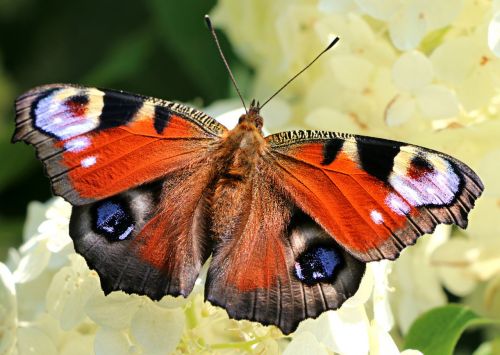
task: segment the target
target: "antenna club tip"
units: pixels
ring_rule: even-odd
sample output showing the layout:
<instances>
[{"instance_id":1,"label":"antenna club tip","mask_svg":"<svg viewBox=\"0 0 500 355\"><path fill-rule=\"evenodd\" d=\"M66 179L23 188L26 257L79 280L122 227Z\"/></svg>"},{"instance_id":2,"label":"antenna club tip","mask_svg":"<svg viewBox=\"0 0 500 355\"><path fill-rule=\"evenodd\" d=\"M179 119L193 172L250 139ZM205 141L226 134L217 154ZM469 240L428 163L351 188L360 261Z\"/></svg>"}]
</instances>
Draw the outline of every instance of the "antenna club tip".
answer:
<instances>
[{"instance_id":1,"label":"antenna club tip","mask_svg":"<svg viewBox=\"0 0 500 355\"><path fill-rule=\"evenodd\" d=\"M209 29L212 29L213 28L211 20L208 14L205 14L204 17L205 22Z\"/></svg>"},{"instance_id":2,"label":"antenna club tip","mask_svg":"<svg viewBox=\"0 0 500 355\"><path fill-rule=\"evenodd\" d=\"M328 50L334 46L340 39L339 37L335 37L330 43L326 49L327 50Z\"/></svg>"}]
</instances>

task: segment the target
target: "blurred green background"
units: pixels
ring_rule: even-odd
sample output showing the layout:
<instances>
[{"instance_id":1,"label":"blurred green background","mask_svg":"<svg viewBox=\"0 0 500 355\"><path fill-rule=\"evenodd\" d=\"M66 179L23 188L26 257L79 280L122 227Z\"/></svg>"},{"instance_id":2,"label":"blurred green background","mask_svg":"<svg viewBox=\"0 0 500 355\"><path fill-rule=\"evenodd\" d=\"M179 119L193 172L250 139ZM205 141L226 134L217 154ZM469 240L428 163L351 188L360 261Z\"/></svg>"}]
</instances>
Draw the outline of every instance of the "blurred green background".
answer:
<instances>
[{"instance_id":1,"label":"blurred green background","mask_svg":"<svg viewBox=\"0 0 500 355\"><path fill-rule=\"evenodd\" d=\"M95 0L74 2L59 0L0 0L0 260L4 259L9 246L20 244L27 203L33 200L46 201L51 195L49 181L43 174L41 163L35 160L34 149L21 143L13 145L10 141L14 126L13 102L17 96L37 85L59 82L118 89L171 100L190 102L200 107L207 105L216 100L234 95L224 68L202 18L214 6L215 0L196 1L192 0L99 1ZM223 34L219 32L222 45L232 67L240 72L249 71L236 58Z\"/></svg>"}]
</instances>

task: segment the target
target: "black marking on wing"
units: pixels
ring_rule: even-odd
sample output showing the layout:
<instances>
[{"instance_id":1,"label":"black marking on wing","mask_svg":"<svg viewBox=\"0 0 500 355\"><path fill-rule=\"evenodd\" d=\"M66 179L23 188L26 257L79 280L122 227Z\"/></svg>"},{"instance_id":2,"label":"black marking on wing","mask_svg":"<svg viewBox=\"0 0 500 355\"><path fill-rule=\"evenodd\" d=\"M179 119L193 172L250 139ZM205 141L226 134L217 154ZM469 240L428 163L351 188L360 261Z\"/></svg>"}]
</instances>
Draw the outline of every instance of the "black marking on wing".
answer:
<instances>
[{"instance_id":1,"label":"black marking on wing","mask_svg":"<svg viewBox=\"0 0 500 355\"><path fill-rule=\"evenodd\" d=\"M372 142L357 141L357 146L359 161L363 170L382 181L387 182L389 176L392 171L395 157L400 151L400 147L404 144L396 142L390 142L391 144L384 142L377 144L376 139Z\"/></svg>"},{"instance_id":2,"label":"black marking on wing","mask_svg":"<svg viewBox=\"0 0 500 355\"><path fill-rule=\"evenodd\" d=\"M171 111L166 107L157 105L155 106L154 119L154 127L156 131L158 134L162 134L165 128L168 124L170 120L171 116Z\"/></svg>"},{"instance_id":3,"label":"black marking on wing","mask_svg":"<svg viewBox=\"0 0 500 355\"><path fill-rule=\"evenodd\" d=\"M323 160L320 165L328 165L332 163L336 158L338 154L342 148L344 141L341 139L332 138L334 139L331 139L327 140L323 147Z\"/></svg>"},{"instance_id":4,"label":"black marking on wing","mask_svg":"<svg viewBox=\"0 0 500 355\"><path fill-rule=\"evenodd\" d=\"M89 103L89 99L88 95L84 94L78 94L68 98L67 101L68 103L77 104L83 106L87 105Z\"/></svg>"},{"instance_id":5,"label":"black marking on wing","mask_svg":"<svg viewBox=\"0 0 500 355\"><path fill-rule=\"evenodd\" d=\"M117 91L104 90L105 94L103 98L104 105L100 117L100 124L98 129L103 129L115 127L127 124L129 122L133 119L135 115L142 106L144 101L144 99L138 96L133 95Z\"/></svg>"}]
</instances>

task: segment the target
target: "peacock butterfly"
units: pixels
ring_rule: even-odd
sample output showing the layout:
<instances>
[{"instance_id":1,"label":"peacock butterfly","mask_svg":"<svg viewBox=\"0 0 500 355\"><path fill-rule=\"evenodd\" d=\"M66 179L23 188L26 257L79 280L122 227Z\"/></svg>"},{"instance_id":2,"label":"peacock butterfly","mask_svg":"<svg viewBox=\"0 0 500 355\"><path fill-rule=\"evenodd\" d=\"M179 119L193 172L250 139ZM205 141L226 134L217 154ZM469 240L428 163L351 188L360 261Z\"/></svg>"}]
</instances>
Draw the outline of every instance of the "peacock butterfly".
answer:
<instances>
[{"instance_id":1,"label":"peacock butterfly","mask_svg":"<svg viewBox=\"0 0 500 355\"><path fill-rule=\"evenodd\" d=\"M358 288L367 262L384 259L395 259L403 249L425 233L431 233L440 222L466 227L468 213L483 190L481 180L468 166L448 155L418 146L388 140L334 132L301 130L262 136L261 106L254 102L231 131L206 114L181 104L123 92L62 84L40 86L19 97L16 102L16 128L13 141L23 141L35 146L37 156L43 163L55 194L63 197L73 205L69 231L76 249L98 273L105 294L118 290L145 295L157 301L165 295L188 296L204 263L211 256L205 288L205 299L226 309L231 318L252 320L277 326L286 334L295 330L300 321L340 307Z\"/></svg>"}]
</instances>

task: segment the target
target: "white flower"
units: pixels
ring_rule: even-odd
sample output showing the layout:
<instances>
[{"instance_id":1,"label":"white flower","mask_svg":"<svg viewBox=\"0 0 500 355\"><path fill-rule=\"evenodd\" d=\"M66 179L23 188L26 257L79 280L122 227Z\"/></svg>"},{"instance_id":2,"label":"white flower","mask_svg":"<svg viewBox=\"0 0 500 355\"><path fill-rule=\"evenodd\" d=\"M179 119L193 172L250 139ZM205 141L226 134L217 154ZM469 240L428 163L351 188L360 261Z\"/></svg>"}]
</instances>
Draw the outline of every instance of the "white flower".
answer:
<instances>
[{"instance_id":1,"label":"white flower","mask_svg":"<svg viewBox=\"0 0 500 355\"><path fill-rule=\"evenodd\" d=\"M500 58L496 57L488 47L486 39L486 26L480 26L472 34L450 39L435 49L430 58L433 64L436 76L440 80L454 87L462 105L468 111L480 109L488 104L497 92L500 82Z\"/></svg>"},{"instance_id":2,"label":"white flower","mask_svg":"<svg viewBox=\"0 0 500 355\"><path fill-rule=\"evenodd\" d=\"M394 0L355 0L365 13L388 24L390 36L394 45L401 50L410 50L416 48L424 36L431 31L449 25L457 16L460 12L462 5L462 1L458 0L412 0L408 1Z\"/></svg>"},{"instance_id":3,"label":"white flower","mask_svg":"<svg viewBox=\"0 0 500 355\"><path fill-rule=\"evenodd\" d=\"M392 76L394 84L400 91L387 107L385 115L387 124L391 126L396 126L404 123L411 119L421 116L431 119L441 119L454 117L458 115L459 111L459 103L453 91L444 86L433 83L434 75L432 63L427 57L420 52L416 51L410 51L403 54L394 64L392 70Z\"/></svg>"},{"instance_id":4,"label":"white flower","mask_svg":"<svg viewBox=\"0 0 500 355\"><path fill-rule=\"evenodd\" d=\"M401 255L395 264L390 278L392 287L394 287L394 292L391 296L394 309L394 314L400 329L405 334L414 320L422 313L434 307L440 306L446 303L446 296L441 286L441 281L436 273L431 259L433 252L449 239L450 228L446 226L439 226L433 235L421 237L415 245L403 251Z\"/></svg>"},{"instance_id":5,"label":"white flower","mask_svg":"<svg viewBox=\"0 0 500 355\"><path fill-rule=\"evenodd\" d=\"M488 31L488 45L491 51L498 57L500 57L500 1L494 0L493 7L493 13L494 11L493 17L489 24Z\"/></svg>"},{"instance_id":6,"label":"white flower","mask_svg":"<svg viewBox=\"0 0 500 355\"><path fill-rule=\"evenodd\" d=\"M17 302L14 277L6 266L6 265L0 262L0 354L11 354L16 344L17 322Z\"/></svg>"}]
</instances>

